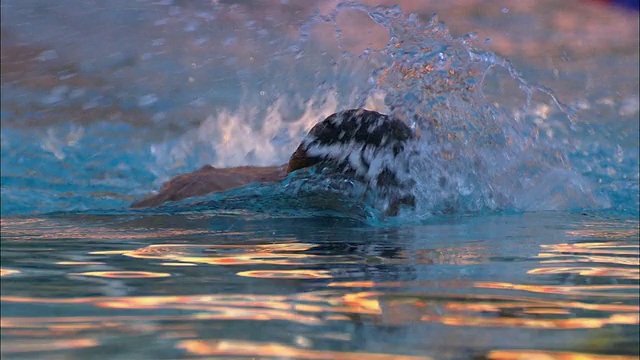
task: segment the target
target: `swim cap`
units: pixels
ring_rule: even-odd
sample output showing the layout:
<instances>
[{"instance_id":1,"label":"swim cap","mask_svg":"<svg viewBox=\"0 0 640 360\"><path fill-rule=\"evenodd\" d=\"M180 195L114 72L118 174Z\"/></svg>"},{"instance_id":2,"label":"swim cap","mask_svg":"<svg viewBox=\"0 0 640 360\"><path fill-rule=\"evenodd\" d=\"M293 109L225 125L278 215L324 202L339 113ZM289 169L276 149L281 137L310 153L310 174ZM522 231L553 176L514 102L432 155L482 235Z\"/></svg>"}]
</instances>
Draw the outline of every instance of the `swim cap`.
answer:
<instances>
[{"instance_id":1,"label":"swim cap","mask_svg":"<svg viewBox=\"0 0 640 360\"><path fill-rule=\"evenodd\" d=\"M401 120L373 111L361 109L354 109L335 113L313 127L290 158L287 168L288 173L315 165L326 167L367 184L370 188L378 190L385 196L390 197L392 207L394 201L414 205L413 196L409 194L413 183L409 176L409 161L405 150L408 141L415 138L413 131Z\"/></svg>"}]
</instances>

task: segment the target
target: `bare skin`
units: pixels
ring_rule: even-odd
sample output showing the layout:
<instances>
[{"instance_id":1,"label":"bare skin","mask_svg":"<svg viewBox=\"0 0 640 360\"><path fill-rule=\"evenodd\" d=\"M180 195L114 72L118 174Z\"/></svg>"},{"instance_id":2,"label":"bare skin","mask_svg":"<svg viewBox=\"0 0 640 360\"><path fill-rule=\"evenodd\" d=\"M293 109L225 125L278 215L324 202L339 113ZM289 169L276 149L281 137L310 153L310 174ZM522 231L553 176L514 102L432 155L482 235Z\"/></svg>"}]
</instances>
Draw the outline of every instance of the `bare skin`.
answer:
<instances>
[{"instance_id":1,"label":"bare skin","mask_svg":"<svg viewBox=\"0 0 640 360\"><path fill-rule=\"evenodd\" d=\"M265 167L246 166L230 168L215 168L209 165L204 166L195 172L179 175L164 184L158 193L135 203L131 206L135 208L157 206L168 201L177 201L191 197L200 196L216 192L221 192L244 186L253 183L261 183L278 181L286 177L286 170L287 164L279 166Z\"/></svg>"}]
</instances>

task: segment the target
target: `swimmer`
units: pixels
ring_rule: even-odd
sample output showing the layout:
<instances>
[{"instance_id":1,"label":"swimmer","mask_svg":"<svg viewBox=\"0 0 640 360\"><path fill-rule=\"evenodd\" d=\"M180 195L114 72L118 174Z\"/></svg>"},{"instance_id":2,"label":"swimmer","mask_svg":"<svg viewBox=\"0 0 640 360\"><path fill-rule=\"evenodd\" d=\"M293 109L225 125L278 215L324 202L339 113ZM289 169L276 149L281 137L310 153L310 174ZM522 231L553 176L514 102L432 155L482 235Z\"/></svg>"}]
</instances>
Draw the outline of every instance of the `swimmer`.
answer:
<instances>
[{"instance_id":1,"label":"swimmer","mask_svg":"<svg viewBox=\"0 0 640 360\"><path fill-rule=\"evenodd\" d=\"M339 173L377 189L390 198L390 206L386 213L396 214L400 205L414 206L415 202L411 190L413 182L408 175L408 163L398 160L405 153L406 143L415 137L413 131L402 121L377 112L360 109L354 109L333 114L312 128L292 155L287 165L265 167L247 166L228 168L217 168L207 165L192 173L178 175L163 185L158 193L133 204L134 208L157 206L169 201L177 201L192 197L229 190L253 183L259 183L280 181L294 171L318 165L331 172Z\"/></svg>"}]
</instances>

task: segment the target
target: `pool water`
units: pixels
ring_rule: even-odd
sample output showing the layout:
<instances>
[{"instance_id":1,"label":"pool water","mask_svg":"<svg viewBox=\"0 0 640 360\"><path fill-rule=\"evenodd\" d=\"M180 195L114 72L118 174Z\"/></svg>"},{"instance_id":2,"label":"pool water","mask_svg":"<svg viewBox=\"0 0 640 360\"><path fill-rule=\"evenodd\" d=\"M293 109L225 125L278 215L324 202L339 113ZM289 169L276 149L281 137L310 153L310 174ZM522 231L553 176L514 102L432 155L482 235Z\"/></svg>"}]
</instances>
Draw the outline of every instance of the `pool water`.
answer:
<instances>
[{"instance_id":1,"label":"pool water","mask_svg":"<svg viewBox=\"0 0 640 360\"><path fill-rule=\"evenodd\" d=\"M602 359L638 358L640 330L638 154L638 16L635 10L588 1L495 3L400 2L400 6L272 1L238 2L113 2L106 8L90 2L69 0L54 3L2 1L2 344L2 358L57 359L297 358L302 359L414 358L453 359L591 358ZM148 209L128 209L130 205L175 175L205 166L282 165L312 125L335 111L362 106L397 116L420 133L404 162L415 181L416 207L391 218L384 213L385 199L357 184L303 170L278 183L260 184Z\"/></svg>"}]
</instances>

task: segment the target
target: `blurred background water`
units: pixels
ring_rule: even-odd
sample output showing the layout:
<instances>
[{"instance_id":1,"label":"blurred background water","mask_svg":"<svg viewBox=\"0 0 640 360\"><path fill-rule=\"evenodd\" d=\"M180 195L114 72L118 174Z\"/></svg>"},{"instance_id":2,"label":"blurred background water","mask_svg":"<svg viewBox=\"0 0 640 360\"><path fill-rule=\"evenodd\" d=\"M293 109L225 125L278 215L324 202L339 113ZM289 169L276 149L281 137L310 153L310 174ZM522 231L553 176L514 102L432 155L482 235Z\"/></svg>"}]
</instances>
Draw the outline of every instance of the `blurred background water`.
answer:
<instances>
[{"instance_id":1,"label":"blurred background water","mask_svg":"<svg viewBox=\"0 0 640 360\"><path fill-rule=\"evenodd\" d=\"M2 355L8 358L195 358L199 357L356 358L428 357L435 358L614 358L638 356L638 4L584 1L399 1L363 1L358 3L273 1L67 1L56 2L3 0L1 33L2 207ZM154 209L132 211L126 208L173 176L205 166L282 165L310 126L337 110L362 106L394 114L422 132L411 166L418 206L392 219L379 217L375 208L294 176L282 184L258 185Z\"/></svg>"}]
</instances>

